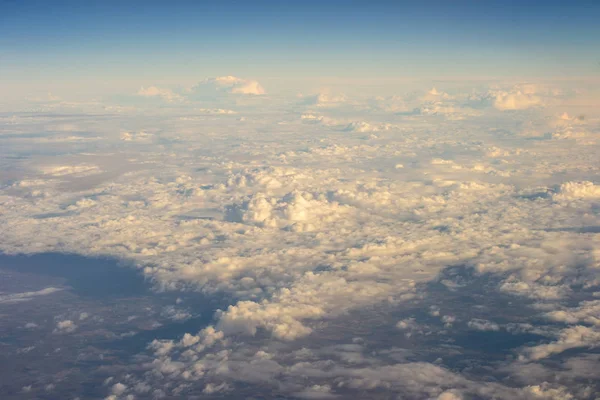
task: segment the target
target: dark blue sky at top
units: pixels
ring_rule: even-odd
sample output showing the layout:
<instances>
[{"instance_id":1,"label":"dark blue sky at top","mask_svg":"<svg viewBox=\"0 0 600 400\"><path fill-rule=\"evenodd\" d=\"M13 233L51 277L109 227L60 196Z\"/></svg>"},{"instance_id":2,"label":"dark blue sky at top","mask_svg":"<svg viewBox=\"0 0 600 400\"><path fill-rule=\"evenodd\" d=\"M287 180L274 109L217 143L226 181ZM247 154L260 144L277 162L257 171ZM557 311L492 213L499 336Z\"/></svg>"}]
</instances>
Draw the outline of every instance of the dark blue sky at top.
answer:
<instances>
[{"instance_id":1,"label":"dark blue sky at top","mask_svg":"<svg viewBox=\"0 0 600 400\"><path fill-rule=\"evenodd\" d=\"M552 62L584 74L595 74L600 56L600 1L439 1L417 2L393 1L163 1L32 1L0 0L0 71L10 75L42 63L51 71L77 63L89 68L105 66L116 76L120 70L150 62L158 73L166 73L174 59L181 64L239 69L246 62L264 65L270 75L276 67L282 75L296 75L303 60L318 61L328 74L351 62L358 72L367 74L370 68L393 70L407 65L433 71L463 63L482 75L498 74L504 68L511 73L528 72L534 67L551 68Z\"/></svg>"}]
</instances>

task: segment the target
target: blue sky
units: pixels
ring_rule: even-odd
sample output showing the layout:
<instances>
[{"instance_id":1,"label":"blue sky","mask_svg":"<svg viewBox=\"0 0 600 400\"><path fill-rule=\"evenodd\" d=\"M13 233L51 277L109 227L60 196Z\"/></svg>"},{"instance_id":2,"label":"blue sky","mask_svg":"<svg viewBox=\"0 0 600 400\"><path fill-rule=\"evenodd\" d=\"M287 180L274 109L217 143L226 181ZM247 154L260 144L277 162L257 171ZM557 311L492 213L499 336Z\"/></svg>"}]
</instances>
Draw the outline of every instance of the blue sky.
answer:
<instances>
[{"instance_id":1,"label":"blue sky","mask_svg":"<svg viewBox=\"0 0 600 400\"><path fill-rule=\"evenodd\" d=\"M0 75L13 85L22 82L115 81L124 80L188 82L210 76L229 74L259 78L303 78L342 77L351 79L370 78L473 76L591 76L599 73L600 3L596 1L447 1L415 2L393 1L221 1L217 2L189 1L158 2L154 1L103 2L2 0L0 15Z\"/></svg>"}]
</instances>

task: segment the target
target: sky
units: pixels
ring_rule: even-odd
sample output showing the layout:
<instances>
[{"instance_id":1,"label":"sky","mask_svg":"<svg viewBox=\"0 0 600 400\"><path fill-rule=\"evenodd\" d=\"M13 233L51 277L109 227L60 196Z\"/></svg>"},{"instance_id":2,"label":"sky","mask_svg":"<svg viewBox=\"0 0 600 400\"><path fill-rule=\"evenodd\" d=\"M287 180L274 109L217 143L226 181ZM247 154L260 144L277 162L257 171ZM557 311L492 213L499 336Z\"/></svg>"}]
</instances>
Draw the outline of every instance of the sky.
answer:
<instances>
[{"instance_id":1,"label":"sky","mask_svg":"<svg viewBox=\"0 0 600 400\"><path fill-rule=\"evenodd\" d=\"M571 77L596 75L599 68L597 39L600 35L600 5L593 1L487 1L429 2L425 5L410 1L311 1L286 1L216 2L194 1L157 2L3 1L0 28L0 71L3 85L26 84L47 85L51 82L79 81L92 90L108 86L115 89L124 82L144 79L185 83L199 76L233 75L267 79L292 78L299 80L332 77L357 80L378 77L458 77L552 76Z\"/></svg>"},{"instance_id":2,"label":"sky","mask_svg":"<svg viewBox=\"0 0 600 400\"><path fill-rule=\"evenodd\" d=\"M1 1L0 18L0 398L10 400L38 398L126 400L163 399L230 399L599 400L600 393L600 82L598 52L600 2L508 1L405 2L309 1L298 2Z\"/></svg>"}]
</instances>

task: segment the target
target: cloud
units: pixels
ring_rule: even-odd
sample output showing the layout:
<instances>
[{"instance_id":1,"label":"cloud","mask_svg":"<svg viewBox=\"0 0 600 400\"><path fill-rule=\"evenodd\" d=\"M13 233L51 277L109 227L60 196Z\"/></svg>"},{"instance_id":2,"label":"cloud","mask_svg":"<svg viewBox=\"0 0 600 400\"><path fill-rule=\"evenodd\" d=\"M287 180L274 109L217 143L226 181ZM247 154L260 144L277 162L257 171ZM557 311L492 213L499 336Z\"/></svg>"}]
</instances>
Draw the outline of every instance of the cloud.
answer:
<instances>
[{"instance_id":1,"label":"cloud","mask_svg":"<svg viewBox=\"0 0 600 400\"><path fill-rule=\"evenodd\" d=\"M442 393L437 397L437 400L462 400L463 397L458 394L455 392L450 391L446 391Z\"/></svg>"},{"instance_id":2,"label":"cloud","mask_svg":"<svg viewBox=\"0 0 600 400\"><path fill-rule=\"evenodd\" d=\"M176 322L182 322L187 320L193 317L191 313L186 310L179 309L173 306L164 307L161 313L164 317Z\"/></svg>"},{"instance_id":3,"label":"cloud","mask_svg":"<svg viewBox=\"0 0 600 400\"><path fill-rule=\"evenodd\" d=\"M58 322L57 322L55 330L54 328L54 333L69 333L74 332L77 328L77 326L73 321L69 320L63 320Z\"/></svg>"},{"instance_id":4,"label":"cloud","mask_svg":"<svg viewBox=\"0 0 600 400\"><path fill-rule=\"evenodd\" d=\"M521 110L542 105L542 99L536 95L537 89L534 85L521 85L515 87L509 91L499 91L493 93L494 99L494 107L499 110Z\"/></svg>"},{"instance_id":5,"label":"cloud","mask_svg":"<svg viewBox=\"0 0 600 400\"><path fill-rule=\"evenodd\" d=\"M339 396L331 392L331 387L328 385L314 385L301 391L292 394L294 397L306 399L325 399L336 398Z\"/></svg>"},{"instance_id":6,"label":"cloud","mask_svg":"<svg viewBox=\"0 0 600 400\"><path fill-rule=\"evenodd\" d=\"M375 123L363 121L352 121L342 120L311 114L302 114L301 119L302 123L309 124L320 124L337 131L366 133L373 132L379 132L392 130L396 127L389 123Z\"/></svg>"},{"instance_id":7,"label":"cloud","mask_svg":"<svg viewBox=\"0 0 600 400\"><path fill-rule=\"evenodd\" d=\"M577 324L582 322L590 325L600 326L600 300L592 300L590 301L584 301L580 303L578 307L568 308L560 310L554 310L546 313L545 315L549 320L571 324Z\"/></svg>"},{"instance_id":8,"label":"cloud","mask_svg":"<svg viewBox=\"0 0 600 400\"><path fill-rule=\"evenodd\" d=\"M521 358L528 360L538 360L546 358L554 354L558 354L570 349L576 348L597 346L600 342L600 333L597 329L588 327L581 325L577 325L561 330L557 341L547 344L530 347L524 350Z\"/></svg>"},{"instance_id":9,"label":"cloud","mask_svg":"<svg viewBox=\"0 0 600 400\"><path fill-rule=\"evenodd\" d=\"M343 104L349 101L345 95L335 95L328 91L323 91L323 92L312 95L305 96L301 95L300 96L303 105L310 105L320 107L335 107Z\"/></svg>"},{"instance_id":10,"label":"cloud","mask_svg":"<svg viewBox=\"0 0 600 400\"><path fill-rule=\"evenodd\" d=\"M218 385L209 383L207 384L206 384L202 392L205 394L213 394L218 393L225 392L229 391L229 385L226 383L222 383Z\"/></svg>"},{"instance_id":11,"label":"cloud","mask_svg":"<svg viewBox=\"0 0 600 400\"><path fill-rule=\"evenodd\" d=\"M61 288L49 287L38 291L17 293L7 294L0 294L0 304L4 304L17 303L23 302L30 301L39 296L44 296L58 292L64 290ZM33 325L25 327L34 327L37 325L33 324Z\"/></svg>"},{"instance_id":12,"label":"cloud","mask_svg":"<svg viewBox=\"0 0 600 400\"><path fill-rule=\"evenodd\" d=\"M111 389L112 394L119 396L125 393L127 389L127 386L121 383L117 383L113 385Z\"/></svg>"},{"instance_id":13,"label":"cloud","mask_svg":"<svg viewBox=\"0 0 600 400\"><path fill-rule=\"evenodd\" d=\"M597 204L595 120L587 116L585 124L568 119L547 124L557 113L532 106L528 113L498 113L488 104L475 109L482 118L469 118L471 92L446 95L436 90L423 99L419 96L359 100L321 96L315 104L298 104L296 97L264 108L237 108L225 102L256 98L260 87L238 78L228 77L206 80L185 96L221 100L226 104L197 105L186 109L163 109L149 119L126 115L119 118L77 115L77 126L86 126L101 141L55 143L43 157L32 153L14 164L8 183L0 187L0 249L8 254L53 251L114 257L136 267L155 289L166 292L198 291L221 310L209 310L201 332L185 328L202 322L171 324L181 331L167 340L158 332L136 366L125 366L117 379L129 388L123 395L186 397L187 392L238 390L238 384L273 389L268 382L276 382L282 395L323 397L375 391L411 398L531 398L531 394L511 380L504 387L472 372L464 375L450 363L472 348L456 337L467 329L510 333L514 348L498 350L504 355L523 354L522 364L531 364L569 348L585 349L596 344L595 304L582 302L576 307L563 306L598 291ZM1 122L1 133L16 155L25 147L13 135L35 135L51 117L21 116ZM518 134L531 122L532 128L557 132L567 126L585 128L587 144L575 140L567 146L548 140L527 140ZM488 309L453 303L426 289L434 286L440 295L474 299L467 282L485 278L486 295L499 297ZM196 303L185 301L185 307L159 305L155 315L177 322L197 315ZM525 87L512 88L489 91L491 101L507 94L544 99L546 95ZM82 310L76 309L54 329L57 333L74 329ZM463 265L466 275L438 281L438 274ZM491 362L481 350L472 360L488 372ZM516 314L500 307L507 298L522 305ZM244 124L225 116L232 108L245 116ZM414 102L420 113L398 114L398 110ZM124 161L132 168L107 168ZM319 106L344 102L348 108ZM525 385L542 387L541 381L528 381ZM530 343L519 342L525 333Z\"/></svg>"},{"instance_id":14,"label":"cloud","mask_svg":"<svg viewBox=\"0 0 600 400\"><path fill-rule=\"evenodd\" d=\"M143 131L139 131L141 132L122 132L120 137L122 141L129 142L147 142L151 140L154 135Z\"/></svg>"},{"instance_id":15,"label":"cloud","mask_svg":"<svg viewBox=\"0 0 600 400\"><path fill-rule=\"evenodd\" d=\"M469 321L467 325L472 329L480 331L498 331L500 328L498 324L491 321L486 320L482 319L471 319L473 320Z\"/></svg>"},{"instance_id":16,"label":"cloud","mask_svg":"<svg viewBox=\"0 0 600 400\"><path fill-rule=\"evenodd\" d=\"M171 91L173 90L163 88L159 88L155 86L148 87L141 87L137 94L138 96L147 97L155 97L160 98L170 103L183 101L185 99L180 95Z\"/></svg>"},{"instance_id":17,"label":"cloud","mask_svg":"<svg viewBox=\"0 0 600 400\"><path fill-rule=\"evenodd\" d=\"M452 96L444 92L439 91L434 87L426 93L421 99L423 100L421 101L432 102L437 102L443 100L447 100L452 99Z\"/></svg>"},{"instance_id":18,"label":"cloud","mask_svg":"<svg viewBox=\"0 0 600 400\"><path fill-rule=\"evenodd\" d=\"M57 177L70 176L85 176L95 174L102 172L102 171L97 165L85 164L81 164L77 165L53 165L42 167L41 169L44 174L53 176Z\"/></svg>"},{"instance_id":19,"label":"cloud","mask_svg":"<svg viewBox=\"0 0 600 400\"><path fill-rule=\"evenodd\" d=\"M580 182L568 182L564 183L560 186L559 191L552 198L558 201L587 200L600 199L600 185L596 185L592 182L588 181L582 181Z\"/></svg>"},{"instance_id":20,"label":"cloud","mask_svg":"<svg viewBox=\"0 0 600 400\"><path fill-rule=\"evenodd\" d=\"M215 94L221 93L241 95L252 95L257 96L266 94L265 90L258 81L244 79L232 76L221 76L223 77L209 78L197 84L190 89L191 93L201 96L212 96Z\"/></svg>"},{"instance_id":21,"label":"cloud","mask_svg":"<svg viewBox=\"0 0 600 400\"><path fill-rule=\"evenodd\" d=\"M233 115L238 113L234 111L227 109L221 109L219 108L213 109L200 108L196 110L199 114L212 115Z\"/></svg>"}]
</instances>

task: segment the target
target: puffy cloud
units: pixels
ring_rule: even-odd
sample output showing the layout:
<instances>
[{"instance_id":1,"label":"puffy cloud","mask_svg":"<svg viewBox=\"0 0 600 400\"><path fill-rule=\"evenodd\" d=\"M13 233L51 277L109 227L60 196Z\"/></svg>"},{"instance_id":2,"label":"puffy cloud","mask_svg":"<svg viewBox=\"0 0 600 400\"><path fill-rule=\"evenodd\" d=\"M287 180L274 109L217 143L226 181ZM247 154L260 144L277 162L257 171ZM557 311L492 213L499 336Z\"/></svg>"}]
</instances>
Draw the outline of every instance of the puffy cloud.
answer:
<instances>
[{"instance_id":1,"label":"puffy cloud","mask_svg":"<svg viewBox=\"0 0 600 400\"><path fill-rule=\"evenodd\" d=\"M127 386L119 382L119 383L114 384L111 389L112 394L119 396L123 394L127 391Z\"/></svg>"},{"instance_id":2,"label":"puffy cloud","mask_svg":"<svg viewBox=\"0 0 600 400\"><path fill-rule=\"evenodd\" d=\"M598 345L600 342L600 333L597 329L588 327L581 325L577 325L561 330L557 341L548 344L544 344L528 348L523 353L522 358L528 360L538 360L549 357L554 354L558 354L570 349L584 347L589 347Z\"/></svg>"},{"instance_id":3,"label":"puffy cloud","mask_svg":"<svg viewBox=\"0 0 600 400\"><path fill-rule=\"evenodd\" d=\"M209 384L206 384L203 390L204 395L205 394L213 394L223 392L225 392L229 390L229 386L225 383L218 384L207 383Z\"/></svg>"},{"instance_id":4,"label":"puffy cloud","mask_svg":"<svg viewBox=\"0 0 600 400\"><path fill-rule=\"evenodd\" d=\"M439 91L434 87L426 93L422 98L422 101L431 102L436 102L438 101L452 99L452 96L444 92L440 91Z\"/></svg>"},{"instance_id":5,"label":"puffy cloud","mask_svg":"<svg viewBox=\"0 0 600 400\"><path fill-rule=\"evenodd\" d=\"M324 91L313 95L305 96L301 96L303 104L316 106L321 107L332 107L340 105L348 101L347 97L343 95L335 95L328 91Z\"/></svg>"},{"instance_id":6,"label":"puffy cloud","mask_svg":"<svg viewBox=\"0 0 600 400\"><path fill-rule=\"evenodd\" d=\"M569 348L595 345L595 305L589 302L570 308L555 304L585 290L597 290L599 249L593 234L599 225L596 202L597 144L576 142L568 148L548 140L508 140L516 128L534 120L533 128L548 126L543 109L504 117L484 106L476 110L486 117L459 121L449 115L467 116L470 111L466 95L451 96L432 91L427 100L417 98L420 114L396 115L393 109L411 101L385 98L375 105L321 97L320 104L345 102L353 111L324 107L303 108L296 99L265 110L244 109L245 124L211 115L226 114L227 108L190 108L189 112L140 122L140 118L95 120L92 130L101 130L102 140L93 143L65 142L60 149L80 158L28 159L0 191L0 248L9 254L57 251L116 257L136 266L157 289L167 291L196 290L219 299L221 308L208 328L172 339L151 341L145 374L131 368L134 378L119 378L131 391L149 396L185 396L186 387L211 393L235 389L236 381L261 385L275 380L284 395L324 396L345 395L358 389L389 391L410 398L451 398L457 396L484 398L531 398L531 392L474 382L444 367L445 358L461 354L460 344L446 345L465 320L471 329L500 330L499 324L473 317L506 318L500 314L468 314L439 299L423 288L437 285L436 275L454 265L468 266L474 276L486 276L486 291L501 290L500 300L519 295L520 311L533 313L535 326L502 324L517 342L522 333L552 337L556 341L521 349L528 364ZM373 344L366 350L318 349L321 340L337 340L337 334L354 337L382 325L402 332L385 336L400 347L410 334L411 347L444 341L443 351L427 348L435 364L413 362L420 356L389 350L403 362L395 365ZM190 95L217 95L238 101L262 90L237 78L227 77L204 81ZM48 121L18 117L1 134L31 135ZM195 304L185 302L187 308L157 307L160 316L178 321L196 315ZM425 312L428 325L399 313L377 319L387 307L416 307ZM438 285L441 293L469 297L464 278ZM511 93L530 98L544 96L522 87ZM576 331L557 332L556 322L578 325ZM355 314L365 316L365 324L348 324L346 318ZM597 128L589 117L585 126L589 141ZM132 168L112 168L109 164L127 161ZM579 127L578 121L564 119L566 126ZM347 133L380 132L379 137ZM302 353L299 348L309 343L316 347ZM57 333L75 323L67 319Z\"/></svg>"},{"instance_id":7,"label":"puffy cloud","mask_svg":"<svg viewBox=\"0 0 600 400\"><path fill-rule=\"evenodd\" d=\"M567 389L563 387L555 388L551 387L546 381L541 385L532 385L527 387L523 391L530 396L535 399L560 400L571 400L575 398L572 394L569 393Z\"/></svg>"},{"instance_id":8,"label":"puffy cloud","mask_svg":"<svg viewBox=\"0 0 600 400\"><path fill-rule=\"evenodd\" d=\"M263 95L267 93L258 81L244 79L232 76L221 76L223 77L209 78L199 83L190 89L191 93L196 93L201 96L204 95L212 95L216 92L233 94L254 95Z\"/></svg>"},{"instance_id":9,"label":"puffy cloud","mask_svg":"<svg viewBox=\"0 0 600 400\"><path fill-rule=\"evenodd\" d=\"M232 110L218 108L212 109L200 108L196 110L196 111L201 114L212 115L233 115L238 113Z\"/></svg>"},{"instance_id":10,"label":"puffy cloud","mask_svg":"<svg viewBox=\"0 0 600 400\"><path fill-rule=\"evenodd\" d=\"M189 312L187 310L179 309L173 306L168 306L164 307L161 314L165 317L173 321L182 322L188 320L194 316Z\"/></svg>"},{"instance_id":11,"label":"puffy cloud","mask_svg":"<svg viewBox=\"0 0 600 400\"><path fill-rule=\"evenodd\" d=\"M339 396L333 393L332 393L330 385L314 385L301 391L294 393L292 396L305 399L324 399L335 398Z\"/></svg>"},{"instance_id":12,"label":"puffy cloud","mask_svg":"<svg viewBox=\"0 0 600 400\"><path fill-rule=\"evenodd\" d=\"M418 327L417 323L416 323L414 318L409 318L399 321L396 325L396 327L401 330L405 330L414 329Z\"/></svg>"},{"instance_id":13,"label":"puffy cloud","mask_svg":"<svg viewBox=\"0 0 600 400\"><path fill-rule=\"evenodd\" d=\"M77 326L73 321L69 320L63 320L58 322L57 321L56 327L54 331L54 333L69 333L74 332L77 328Z\"/></svg>"},{"instance_id":14,"label":"puffy cloud","mask_svg":"<svg viewBox=\"0 0 600 400\"><path fill-rule=\"evenodd\" d=\"M149 141L152 137L153 135L149 133L142 131L138 132L123 132L120 137L122 141L131 142L145 142Z\"/></svg>"},{"instance_id":15,"label":"puffy cloud","mask_svg":"<svg viewBox=\"0 0 600 400\"><path fill-rule=\"evenodd\" d=\"M218 328L227 334L242 333L254 335L259 327L267 329L276 337L283 340L293 340L311 333L312 329L304 324L302 320L318 319L327 316L335 316L362 304L372 304L387 298L389 289L387 284L370 281L349 281L332 273L315 274L309 271L289 289L285 288L280 291L269 301L255 302L243 301L234 306L230 306L220 317ZM414 286L413 282L407 281L395 290L411 292ZM347 304L346 298L353 298L353 304Z\"/></svg>"},{"instance_id":16,"label":"puffy cloud","mask_svg":"<svg viewBox=\"0 0 600 400\"><path fill-rule=\"evenodd\" d=\"M545 314L547 318L553 321L561 322L569 324L575 324L583 322L591 325L600 326L600 300L594 300L590 301L584 301L580 303L578 307L569 308L551 311Z\"/></svg>"},{"instance_id":17,"label":"puffy cloud","mask_svg":"<svg viewBox=\"0 0 600 400\"><path fill-rule=\"evenodd\" d=\"M491 321L486 320L482 319L471 319L473 320L469 321L467 325L472 329L480 331L498 331L500 328L498 324Z\"/></svg>"},{"instance_id":18,"label":"puffy cloud","mask_svg":"<svg viewBox=\"0 0 600 400\"><path fill-rule=\"evenodd\" d=\"M268 197L260 193L246 201L241 205L233 205L228 209L226 217L233 221L254 224L267 227L277 227L300 232L313 231L322 225L334 221L350 211L349 207L340 205L336 202L330 202L324 194L316 196L310 193L296 191L287 194L280 199Z\"/></svg>"},{"instance_id":19,"label":"puffy cloud","mask_svg":"<svg viewBox=\"0 0 600 400\"><path fill-rule=\"evenodd\" d=\"M536 95L536 87L533 85L522 85L516 87L509 91L499 91L495 93L494 103L494 107L500 110L520 110L529 108L543 104L542 103L542 99Z\"/></svg>"},{"instance_id":20,"label":"puffy cloud","mask_svg":"<svg viewBox=\"0 0 600 400\"><path fill-rule=\"evenodd\" d=\"M580 182L568 182L564 183L560 186L559 191L552 197L558 201L582 200L591 199L600 199L600 185L596 185L592 182L586 181Z\"/></svg>"},{"instance_id":21,"label":"puffy cloud","mask_svg":"<svg viewBox=\"0 0 600 400\"><path fill-rule=\"evenodd\" d=\"M306 124L320 124L337 131L354 132L364 133L373 132L388 131L395 128L394 124L386 123L377 123L362 121L350 121L342 120L311 114L301 114L301 121Z\"/></svg>"},{"instance_id":22,"label":"puffy cloud","mask_svg":"<svg viewBox=\"0 0 600 400\"><path fill-rule=\"evenodd\" d=\"M137 94L138 96L147 97L157 97L162 99L168 102L179 102L183 100L182 96L173 92L172 90L163 88L159 88L155 86L148 87L141 87Z\"/></svg>"},{"instance_id":23,"label":"puffy cloud","mask_svg":"<svg viewBox=\"0 0 600 400\"><path fill-rule=\"evenodd\" d=\"M437 400L462 400L462 396L461 396L455 392L451 391L446 391L442 393L437 397Z\"/></svg>"}]
</instances>

